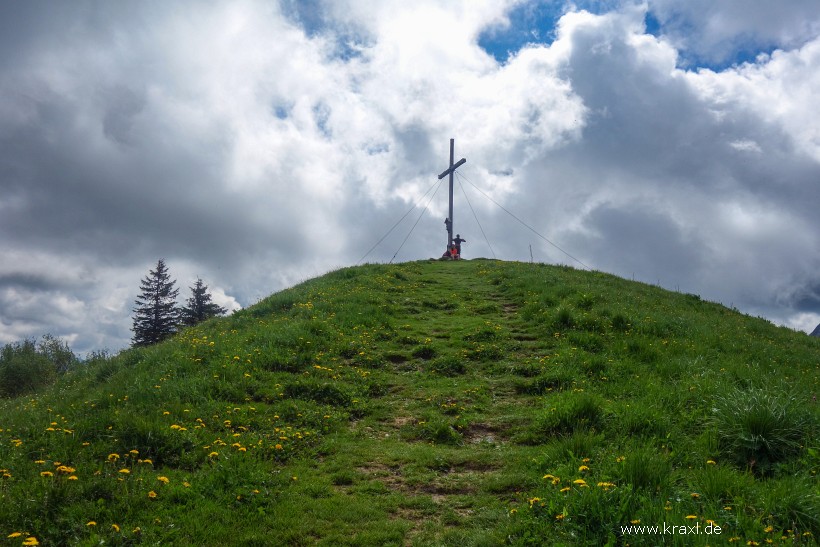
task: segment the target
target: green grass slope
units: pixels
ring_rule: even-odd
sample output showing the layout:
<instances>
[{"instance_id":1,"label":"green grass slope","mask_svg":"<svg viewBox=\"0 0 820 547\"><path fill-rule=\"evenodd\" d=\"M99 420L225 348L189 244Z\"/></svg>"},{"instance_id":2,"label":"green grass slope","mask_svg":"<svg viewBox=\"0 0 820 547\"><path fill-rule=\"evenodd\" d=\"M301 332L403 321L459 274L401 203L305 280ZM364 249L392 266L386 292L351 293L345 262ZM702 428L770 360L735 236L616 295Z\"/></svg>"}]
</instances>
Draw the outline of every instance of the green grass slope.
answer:
<instances>
[{"instance_id":1,"label":"green grass slope","mask_svg":"<svg viewBox=\"0 0 820 547\"><path fill-rule=\"evenodd\" d=\"M97 360L37 395L0 402L0 545L42 544L339 545L572 545L813 544L820 535L820 450L816 394L820 389L820 341L699 299L599 273L552 266L477 260L365 266L340 270L276 294L228 318L209 321L162 344Z\"/></svg>"}]
</instances>

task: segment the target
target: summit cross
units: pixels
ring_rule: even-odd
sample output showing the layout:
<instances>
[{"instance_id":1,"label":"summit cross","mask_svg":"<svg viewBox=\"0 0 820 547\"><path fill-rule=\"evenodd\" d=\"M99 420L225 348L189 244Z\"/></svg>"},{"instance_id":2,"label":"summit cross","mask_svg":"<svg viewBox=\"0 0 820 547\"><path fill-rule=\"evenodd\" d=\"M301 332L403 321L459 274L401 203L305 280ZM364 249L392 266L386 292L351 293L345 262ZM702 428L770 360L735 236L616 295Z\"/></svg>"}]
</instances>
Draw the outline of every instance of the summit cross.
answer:
<instances>
[{"instance_id":1,"label":"summit cross","mask_svg":"<svg viewBox=\"0 0 820 547\"><path fill-rule=\"evenodd\" d=\"M454 223L453 214L453 178L455 170L467 161L464 157L454 164L454 139L450 138L450 148L449 165L448 169L441 173L437 178L440 180L449 174L449 216L446 222L447 226L448 238L446 250L449 252L453 244Z\"/></svg>"}]
</instances>

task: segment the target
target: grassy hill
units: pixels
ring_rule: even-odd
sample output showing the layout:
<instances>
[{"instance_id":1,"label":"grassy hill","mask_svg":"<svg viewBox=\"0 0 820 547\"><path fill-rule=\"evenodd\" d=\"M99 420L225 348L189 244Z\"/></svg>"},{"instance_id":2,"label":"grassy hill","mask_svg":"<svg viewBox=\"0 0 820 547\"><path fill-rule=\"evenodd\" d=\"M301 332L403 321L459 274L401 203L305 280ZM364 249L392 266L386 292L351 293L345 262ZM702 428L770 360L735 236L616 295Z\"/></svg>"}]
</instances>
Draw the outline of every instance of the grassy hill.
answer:
<instances>
[{"instance_id":1,"label":"grassy hill","mask_svg":"<svg viewBox=\"0 0 820 547\"><path fill-rule=\"evenodd\" d=\"M38 395L0 402L0 545L41 544L341 545L656 544L813 544L820 535L819 408L813 396L820 390L820 341L697 298L603 274L552 266L475 260L364 266L339 270L276 294L227 318L209 321L162 344L95 360ZM657 533L637 527L659 525Z\"/></svg>"}]
</instances>

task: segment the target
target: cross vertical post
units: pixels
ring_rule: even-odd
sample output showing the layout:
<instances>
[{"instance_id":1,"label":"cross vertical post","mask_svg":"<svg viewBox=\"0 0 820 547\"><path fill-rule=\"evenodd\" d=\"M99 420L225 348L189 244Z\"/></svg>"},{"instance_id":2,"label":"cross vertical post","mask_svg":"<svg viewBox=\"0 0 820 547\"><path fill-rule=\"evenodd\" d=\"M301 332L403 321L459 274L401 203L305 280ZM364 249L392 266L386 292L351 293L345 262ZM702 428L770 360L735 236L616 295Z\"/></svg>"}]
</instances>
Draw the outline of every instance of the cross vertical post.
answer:
<instances>
[{"instance_id":1,"label":"cross vertical post","mask_svg":"<svg viewBox=\"0 0 820 547\"><path fill-rule=\"evenodd\" d=\"M449 218L450 220L448 232L448 249L453 239L453 228L454 216L453 205L454 167L453 169L454 161L454 139L450 138L449 163Z\"/></svg>"},{"instance_id":2,"label":"cross vertical post","mask_svg":"<svg viewBox=\"0 0 820 547\"><path fill-rule=\"evenodd\" d=\"M467 162L465 158L460 159L457 163L454 164L454 139L451 137L450 143L449 168L443 172L438 177L439 180L445 176L449 175L449 215L447 225L448 238L446 250L449 252L453 243L454 223L453 214L454 216L453 197L453 180L455 169Z\"/></svg>"}]
</instances>

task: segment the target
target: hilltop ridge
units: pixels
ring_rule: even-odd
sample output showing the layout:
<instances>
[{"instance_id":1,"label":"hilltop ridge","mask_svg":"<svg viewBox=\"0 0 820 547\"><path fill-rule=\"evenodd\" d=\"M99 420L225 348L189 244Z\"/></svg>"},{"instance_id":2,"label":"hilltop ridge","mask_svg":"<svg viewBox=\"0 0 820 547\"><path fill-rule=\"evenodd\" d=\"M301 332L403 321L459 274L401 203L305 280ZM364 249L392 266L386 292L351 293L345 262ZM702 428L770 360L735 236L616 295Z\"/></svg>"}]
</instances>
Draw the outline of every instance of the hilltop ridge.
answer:
<instances>
[{"instance_id":1,"label":"hilltop ridge","mask_svg":"<svg viewBox=\"0 0 820 547\"><path fill-rule=\"evenodd\" d=\"M36 396L0 402L0 538L36 538L43 543L271 543L295 545L570 544L657 544L659 536L624 528L640 525L721 526L720 540L811 542L820 532L818 408L812 401L820 386L820 347L817 340L701 299L600 273L548 265L473 260L448 262L432 261L344 268L275 294L231 316L205 322L164 343L99 359ZM716 535L667 536L672 544L716 544Z\"/></svg>"}]
</instances>

